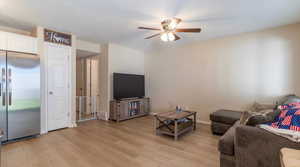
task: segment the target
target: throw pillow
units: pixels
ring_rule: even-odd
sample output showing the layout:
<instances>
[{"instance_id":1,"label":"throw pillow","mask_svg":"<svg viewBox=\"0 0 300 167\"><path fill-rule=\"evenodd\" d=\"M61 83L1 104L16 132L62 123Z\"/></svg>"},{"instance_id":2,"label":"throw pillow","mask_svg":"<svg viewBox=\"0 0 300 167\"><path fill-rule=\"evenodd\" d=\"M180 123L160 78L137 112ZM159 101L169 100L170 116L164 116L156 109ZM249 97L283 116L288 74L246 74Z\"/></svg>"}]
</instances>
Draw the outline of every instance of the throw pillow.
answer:
<instances>
[{"instance_id":1,"label":"throw pillow","mask_svg":"<svg viewBox=\"0 0 300 167\"><path fill-rule=\"evenodd\" d=\"M299 102L300 101L300 97L299 97L294 94L289 94L287 95L286 95L282 97L277 101L277 105L281 105L286 104L293 102Z\"/></svg>"},{"instance_id":2,"label":"throw pillow","mask_svg":"<svg viewBox=\"0 0 300 167\"><path fill-rule=\"evenodd\" d=\"M276 102L278 104L276 105L281 105L285 103L286 101L294 96L297 96L294 94L290 94L286 95L282 97Z\"/></svg>"},{"instance_id":3,"label":"throw pillow","mask_svg":"<svg viewBox=\"0 0 300 167\"><path fill-rule=\"evenodd\" d=\"M243 112L243 113L240 119L240 124L243 125L255 126L261 124L263 124L271 122L280 114L280 110L266 109L264 110L260 110L259 112L255 112L247 111Z\"/></svg>"},{"instance_id":4,"label":"throw pillow","mask_svg":"<svg viewBox=\"0 0 300 167\"><path fill-rule=\"evenodd\" d=\"M280 114L280 110L267 109L265 110L261 110L260 112L252 113L253 114L249 117L247 123L246 121L246 125L252 126L256 126L256 125L268 123L273 121L276 117L276 116Z\"/></svg>"},{"instance_id":5,"label":"throw pillow","mask_svg":"<svg viewBox=\"0 0 300 167\"><path fill-rule=\"evenodd\" d=\"M263 110L274 109L276 108L276 105L274 104L262 104L255 102L254 103L250 109L251 112L259 112Z\"/></svg>"}]
</instances>

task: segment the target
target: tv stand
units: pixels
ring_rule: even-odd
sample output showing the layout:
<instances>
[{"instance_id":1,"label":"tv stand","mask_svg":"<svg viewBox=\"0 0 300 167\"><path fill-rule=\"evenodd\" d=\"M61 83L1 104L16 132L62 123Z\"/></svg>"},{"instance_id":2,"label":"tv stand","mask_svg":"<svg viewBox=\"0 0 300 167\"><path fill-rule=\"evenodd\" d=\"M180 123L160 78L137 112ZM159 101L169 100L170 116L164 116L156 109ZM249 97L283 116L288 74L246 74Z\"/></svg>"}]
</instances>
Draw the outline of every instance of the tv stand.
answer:
<instances>
[{"instance_id":1,"label":"tv stand","mask_svg":"<svg viewBox=\"0 0 300 167\"><path fill-rule=\"evenodd\" d=\"M114 120L118 122L121 121L139 117L148 115L150 111L150 104L149 106L150 99L148 98L127 98L129 99L112 100L110 103L110 120Z\"/></svg>"}]
</instances>

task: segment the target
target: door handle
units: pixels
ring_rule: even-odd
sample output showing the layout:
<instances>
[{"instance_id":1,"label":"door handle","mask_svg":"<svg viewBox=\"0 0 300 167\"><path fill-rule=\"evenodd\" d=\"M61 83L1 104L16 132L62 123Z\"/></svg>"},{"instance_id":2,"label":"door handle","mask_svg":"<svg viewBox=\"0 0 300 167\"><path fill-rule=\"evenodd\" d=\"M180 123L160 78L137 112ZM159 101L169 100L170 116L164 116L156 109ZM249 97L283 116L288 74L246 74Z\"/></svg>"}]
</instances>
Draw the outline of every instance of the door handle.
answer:
<instances>
[{"instance_id":1,"label":"door handle","mask_svg":"<svg viewBox=\"0 0 300 167\"><path fill-rule=\"evenodd\" d=\"M2 71L1 75L1 79L4 80L5 78L5 68L2 68L1 72Z\"/></svg>"},{"instance_id":2,"label":"door handle","mask_svg":"<svg viewBox=\"0 0 300 167\"><path fill-rule=\"evenodd\" d=\"M48 93L51 95L53 95L53 92L51 91Z\"/></svg>"},{"instance_id":3,"label":"door handle","mask_svg":"<svg viewBox=\"0 0 300 167\"><path fill-rule=\"evenodd\" d=\"M12 70L10 69L8 69L8 84L9 88L8 97L8 105L12 105L12 84L11 86L12 80Z\"/></svg>"},{"instance_id":4,"label":"door handle","mask_svg":"<svg viewBox=\"0 0 300 167\"><path fill-rule=\"evenodd\" d=\"M8 99L8 103L11 107L12 103L12 92L10 90Z\"/></svg>"},{"instance_id":5,"label":"door handle","mask_svg":"<svg viewBox=\"0 0 300 167\"><path fill-rule=\"evenodd\" d=\"M1 68L3 69L0 71L2 71L1 75L0 88L0 96L2 96L3 88L2 90L3 84L5 81L5 68Z\"/></svg>"},{"instance_id":6,"label":"door handle","mask_svg":"<svg viewBox=\"0 0 300 167\"><path fill-rule=\"evenodd\" d=\"M6 94L4 90L3 92L3 87L6 87L3 85L7 85L5 84L6 80L6 73L5 75L6 71L5 73L5 68L2 68L1 71L1 89L0 87L1 94L0 95L2 95L2 105L5 106L6 104L5 105L6 101Z\"/></svg>"},{"instance_id":7,"label":"door handle","mask_svg":"<svg viewBox=\"0 0 300 167\"><path fill-rule=\"evenodd\" d=\"M5 92L3 92L2 101L2 106L3 106L7 105L5 104L6 102L5 98L6 100Z\"/></svg>"}]
</instances>

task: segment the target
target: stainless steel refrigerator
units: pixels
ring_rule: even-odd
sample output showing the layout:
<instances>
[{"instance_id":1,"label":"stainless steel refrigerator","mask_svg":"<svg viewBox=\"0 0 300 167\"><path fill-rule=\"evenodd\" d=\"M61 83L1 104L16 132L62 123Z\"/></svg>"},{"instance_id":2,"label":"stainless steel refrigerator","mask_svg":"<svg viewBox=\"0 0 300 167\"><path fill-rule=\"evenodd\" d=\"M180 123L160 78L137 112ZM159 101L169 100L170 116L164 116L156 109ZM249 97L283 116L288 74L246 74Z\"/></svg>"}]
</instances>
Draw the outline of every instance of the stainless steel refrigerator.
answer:
<instances>
[{"instance_id":1,"label":"stainless steel refrigerator","mask_svg":"<svg viewBox=\"0 0 300 167\"><path fill-rule=\"evenodd\" d=\"M39 56L35 55L20 53L5 51L0 51L0 129L3 129L4 135L2 138L2 142L4 142L25 137L32 136L40 134L40 63Z\"/></svg>"}]
</instances>

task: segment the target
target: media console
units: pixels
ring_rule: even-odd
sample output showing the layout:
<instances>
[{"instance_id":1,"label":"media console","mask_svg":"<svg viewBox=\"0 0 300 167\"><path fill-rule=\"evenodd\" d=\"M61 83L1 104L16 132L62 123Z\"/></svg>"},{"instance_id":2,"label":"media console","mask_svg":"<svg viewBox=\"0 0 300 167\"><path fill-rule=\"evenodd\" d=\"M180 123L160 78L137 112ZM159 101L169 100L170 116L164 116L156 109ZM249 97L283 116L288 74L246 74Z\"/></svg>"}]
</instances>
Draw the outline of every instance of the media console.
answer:
<instances>
[{"instance_id":1,"label":"media console","mask_svg":"<svg viewBox=\"0 0 300 167\"><path fill-rule=\"evenodd\" d=\"M113 100L110 103L110 120L114 120L118 122L121 121L130 119L143 116L148 115L150 111L150 107L149 102L150 104L150 99L148 98L135 98L131 99Z\"/></svg>"}]
</instances>

